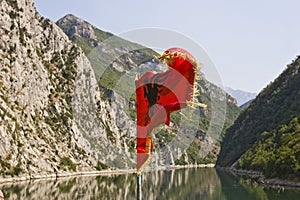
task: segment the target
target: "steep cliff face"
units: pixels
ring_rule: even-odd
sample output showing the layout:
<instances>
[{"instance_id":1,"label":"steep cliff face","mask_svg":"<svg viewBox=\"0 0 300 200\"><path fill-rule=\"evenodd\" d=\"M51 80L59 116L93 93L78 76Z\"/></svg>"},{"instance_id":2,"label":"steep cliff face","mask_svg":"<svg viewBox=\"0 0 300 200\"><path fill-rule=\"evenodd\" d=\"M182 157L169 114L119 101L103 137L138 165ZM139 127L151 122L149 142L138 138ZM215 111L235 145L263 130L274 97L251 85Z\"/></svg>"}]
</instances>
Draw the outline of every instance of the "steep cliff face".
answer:
<instances>
[{"instance_id":1,"label":"steep cliff face","mask_svg":"<svg viewBox=\"0 0 300 200\"><path fill-rule=\"evenodd\" d=\"M1 1L0 22L1 26L0 31L1 38L0 43L0 63L1 67L0 74L0 115L1 119L0 128L0 151L1 161L0 170L1 176L6 176L28 174L42 174L73 170L91 170L96 164L96 159L92 158L78 126L74 121L74 114L72 108L72 99L76 91L85 90L86 85L91 84L86 82L78 88L74 85L76 78L82 74L89 74L91 70L90 64L80 48L76 47L56 24L40 16L35 10L33 0L8 0Z\"/></svg>"}]
</instances>

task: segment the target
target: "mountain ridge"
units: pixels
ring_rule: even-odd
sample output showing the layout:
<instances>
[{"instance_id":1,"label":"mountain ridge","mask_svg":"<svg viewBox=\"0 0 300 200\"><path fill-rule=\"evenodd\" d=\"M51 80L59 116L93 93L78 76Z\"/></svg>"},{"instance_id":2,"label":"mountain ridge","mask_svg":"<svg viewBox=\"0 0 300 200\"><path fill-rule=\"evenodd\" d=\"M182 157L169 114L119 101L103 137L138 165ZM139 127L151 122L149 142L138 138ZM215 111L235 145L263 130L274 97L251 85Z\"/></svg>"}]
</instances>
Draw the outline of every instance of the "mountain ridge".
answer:
<instances>
[{"instance_id":1,"label":"mountain ridge","mask_svg":"<svg viewBox=\"0 0 300 200\"><path fill-rule=\"evenodd\" d=\"M227 131L223 140L220 154L217 161L217 165L223 167L233 167L245 169L262 171L268 177L290 178L293 179L299 175L300 167L300 158L299 149L294 149L293 143L296 146L300 144L299 132L299 128L297 124L297 119L300 114L300 105L297 99L300 98L300 92L299 88L300 80L300 59L298 56L279 76L264 89L259 94L252 102L249 107L242 112L235 122ZM278 149L284 149L280 154L274 152ZM288 173L282 173L284 166L288 171ZM285 161L290 163L288 169L284 163ZM277 166L276 170L270 166ZM281 164L273 164L277 162L281 162ZM276 155L280 155L279 159ZM291 155L293 158L289 159ZM285 152L284 156L282 152Z\"/></svg>"}]
</instances>

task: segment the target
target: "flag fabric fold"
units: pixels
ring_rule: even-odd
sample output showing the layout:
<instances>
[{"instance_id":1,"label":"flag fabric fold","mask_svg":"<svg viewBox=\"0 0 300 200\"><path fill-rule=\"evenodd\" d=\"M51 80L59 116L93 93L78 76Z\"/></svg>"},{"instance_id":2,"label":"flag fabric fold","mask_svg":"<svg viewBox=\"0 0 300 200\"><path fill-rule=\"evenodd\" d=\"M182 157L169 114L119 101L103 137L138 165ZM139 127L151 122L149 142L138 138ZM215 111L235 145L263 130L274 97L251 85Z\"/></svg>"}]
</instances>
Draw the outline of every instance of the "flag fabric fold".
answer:
<instances>
[{"instance_id":1,"label":"flag fabric fold","mask_svg":"<svg viewBox=\"0 0 300 200\"><path fill-rule=\"evenodd\" d=\"M146 72L143 76L138 78L135 82L136 88L136 99L137 121L137 166L137 172L140 173L143 168L150 162L153 149L152 133L153 129L162 124L170 125L170 114L175 111L179 110L188 106L194 99L194 84L197 71L197 64L195 58L187 51L181 48L172 48L165 51L162 55L156 58L166 63L169 67L167 71L155 73L156 72Z\"/></svg>"}]
</instances>

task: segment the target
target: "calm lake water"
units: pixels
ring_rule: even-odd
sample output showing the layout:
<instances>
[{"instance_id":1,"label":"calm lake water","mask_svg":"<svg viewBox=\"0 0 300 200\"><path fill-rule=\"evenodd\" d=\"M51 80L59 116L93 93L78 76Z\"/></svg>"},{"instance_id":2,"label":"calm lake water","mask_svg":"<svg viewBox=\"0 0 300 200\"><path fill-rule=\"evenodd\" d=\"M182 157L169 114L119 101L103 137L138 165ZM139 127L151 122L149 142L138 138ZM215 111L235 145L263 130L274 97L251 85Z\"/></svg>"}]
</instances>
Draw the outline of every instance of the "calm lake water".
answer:
<instances>
[{"instance_id":1,"label":"calm lake water","mask_svg":"<svg viewBox=\"0 0 300 200\"><path fill-rule=\"evenodd\" d=\"M264 200L300 200L300 190L290 189L277 189L264 187L252 182L246 178L236 177L228 173L217 171L213 168L198 168L196 169L185 169L165 171L158 171L144 174L142 178L143 179L142 186L143 199L159 199L163 200L174 199L187 199L191 200L195 199L212 200L253 200L257 199ZM38 200L43 199L68 199L72 200L79 199L121 199L136 199L136 175L132 174L118 175L103 176L66 178L54 180L37 180L29 182L24 182L16 184L0 184L0 188L5 195L6 199L34 199Z\"/></svg>"}]
</instances>

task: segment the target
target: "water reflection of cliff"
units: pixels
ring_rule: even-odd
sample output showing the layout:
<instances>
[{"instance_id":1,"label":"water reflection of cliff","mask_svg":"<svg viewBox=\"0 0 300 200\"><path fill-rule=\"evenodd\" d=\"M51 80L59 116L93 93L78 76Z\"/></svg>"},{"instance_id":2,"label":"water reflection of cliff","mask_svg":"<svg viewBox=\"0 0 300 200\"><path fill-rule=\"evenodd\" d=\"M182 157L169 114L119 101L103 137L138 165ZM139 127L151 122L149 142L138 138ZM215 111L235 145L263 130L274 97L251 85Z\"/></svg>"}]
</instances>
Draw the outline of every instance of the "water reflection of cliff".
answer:
<instances>
[{"instance_id":1,"label":"water reflection of cliff","mask_svg":"<svg viewBox=\"0 0 300 200\"><path fill-rule=\"evenodd\" d=\"M212 168L169 170L144 173L142 186L143 198L146 200L151 199L182 200L187 199L191 200L195 199L212 200L232 200L236 199L251 200L255 199L264 200L298 200L300 195L300 190L274 189L262 186L246 178L231 175L227 173L216 170ZM136 199L136 175L132 174L127 174L123 175L115 175L91 177L78 177L53 180L37 180L29 182L25 182L12 184L0 184L0 190L2 190L7 200L9 199L17 200L22 199L26 200L34 199L38 200L43 199L74 200L78 199L86 200L95 199L99 200L106 199L113 200Z\"/></svg>"},{"instance_id":2,"label":"water reflection of cliff","mask_svg":"<svg viewBox=\"0 0 300 200\"><path fill-rule=\"evenodd\" d=\"M159 171L147 174L145 174L143 178L144 184L148 190L144 189L143 193L146 199L171 199L169 200L178 199L223 199L220 197L221 193L221 184L215 169L190 169L170 171ZM149 179L150 181L145 182Z\"/></svg>"},{"instance_id":3,"label":"water reflection of cliff","mask_svg":"<svg viewBox=\"0 0 300 200\"><path fill-rule=\"evenodd\" d=\"M45 180L26 182L15 184L10 184L0 185L0 187L4 193L7 199L80 199L136 199L136 176L133 174L128 174L126 175L118 175L91 177L80 177L51 180ZM143 174L143 186L142 190L144 199L223 199L221 193L221 183L215 170L216 169L183 169L185 170L159 171Z\"/></svg>"}]
</instances>

